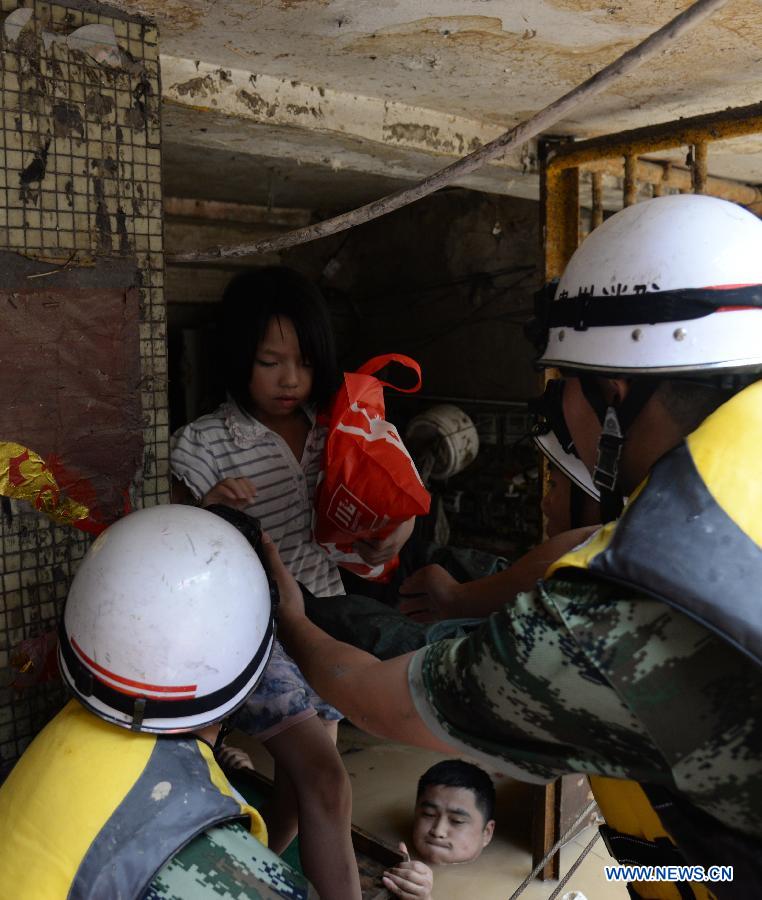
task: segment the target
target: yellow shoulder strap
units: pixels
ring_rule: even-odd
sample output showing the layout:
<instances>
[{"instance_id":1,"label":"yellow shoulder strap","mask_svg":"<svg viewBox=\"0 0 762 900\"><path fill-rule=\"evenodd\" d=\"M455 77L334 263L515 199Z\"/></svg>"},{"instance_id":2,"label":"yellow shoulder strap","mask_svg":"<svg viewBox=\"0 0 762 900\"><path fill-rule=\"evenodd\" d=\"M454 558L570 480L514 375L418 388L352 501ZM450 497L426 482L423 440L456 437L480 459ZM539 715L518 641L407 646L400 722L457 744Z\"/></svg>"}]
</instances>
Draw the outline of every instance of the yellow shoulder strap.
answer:
<instances>
[{"instance_id":1,"label":"yellow shoulder strap","mask_svg":"<svg viewBox=\"0 0 762 900\"><path fill-rule=\"evenodd\" d=\"M560 569L569 568L587 569L591 560L605 549L611 541L616 525L616 520L601 527L584 542L566 553L548 567L545 574L545 579L549 578Z\"/></svg>"},{"instance_id":2,"label":"yellow shoulder strap","mask_svg":"<svg viewBox=\"0 0 762 900\"><path fill-rule=\"evenodd\" d=\"M762 448L762 380L756 382L733 397L705 420L686 440L690 454L702 480L713 497L726 513L758 546L762 547L762 478L749 466L754 461L759 461Z\"/></svg>"},{"instance_id":3,"label":"yellow shoulder strap","mask_svg":"<svg viewBox=\"0 0 762 900\"><path fill-rule=\"evenodd\" d=\"M234 794L226 777L214 758L212 750L202 741L198 741L200 751L209 768L210 778L212 782L224 795L234 797L241 807L242 815L248 815L250 820L249 830L251 834L267 847L268 837L266 825L260 813L253 807L245 803L241 803Z\"/></svg>"}]
</instances>

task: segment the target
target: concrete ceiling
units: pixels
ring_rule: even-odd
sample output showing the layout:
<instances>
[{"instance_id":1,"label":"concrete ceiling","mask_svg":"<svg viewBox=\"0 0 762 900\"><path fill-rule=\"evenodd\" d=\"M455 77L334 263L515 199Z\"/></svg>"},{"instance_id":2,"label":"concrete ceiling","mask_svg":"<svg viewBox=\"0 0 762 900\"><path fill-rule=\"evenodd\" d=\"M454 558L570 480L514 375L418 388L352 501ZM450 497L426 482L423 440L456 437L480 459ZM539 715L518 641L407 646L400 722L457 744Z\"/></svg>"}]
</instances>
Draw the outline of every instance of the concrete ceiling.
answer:
<instances>
[{"instance_id":1,"label":"concrete ceiling","mask_svg":"<svg viewBox=\"0 0 762 900\"><path fill-rule=\"evenodd\" d=\"M339 0L116 0L112 5L155 18L159 24L164 104L163 115L167 191L182 195L327 209L349 208L419 178L461 156L549 104L690 5L688 0ZM554 132L586 137L762 101L762 4L757 0L730 0L723 9L634 74L554 128ZM529 147L470 176L462 184L482 190L536 198L538 185L533 147ZM710 148L709 172L755 184L762 183L762 139L744 138Z\"/></svg>"}]
</instances>

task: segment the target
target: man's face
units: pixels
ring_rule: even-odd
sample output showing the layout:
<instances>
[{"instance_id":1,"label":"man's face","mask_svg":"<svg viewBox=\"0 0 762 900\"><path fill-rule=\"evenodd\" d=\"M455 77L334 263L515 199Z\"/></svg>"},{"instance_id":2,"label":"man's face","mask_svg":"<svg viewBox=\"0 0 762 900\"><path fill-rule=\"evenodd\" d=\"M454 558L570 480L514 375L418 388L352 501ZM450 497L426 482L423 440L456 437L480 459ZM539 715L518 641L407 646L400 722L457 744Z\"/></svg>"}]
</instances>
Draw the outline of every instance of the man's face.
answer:
<instances>
[{"instance_id":1,"label":"man's face","mask_svg":"<svg viewBox=\"0 0 762 900\"><path fill-rule=\"evenodd\" d=\"M440 785L429 785L423 791L416 804L412 841L416 852L422 861L429 864L443 864L468 862L477 858L491 839L494 831L494 820L485 823L483 815L476 806L474 793L470 789Z\"/></svg>"}]
</instances>

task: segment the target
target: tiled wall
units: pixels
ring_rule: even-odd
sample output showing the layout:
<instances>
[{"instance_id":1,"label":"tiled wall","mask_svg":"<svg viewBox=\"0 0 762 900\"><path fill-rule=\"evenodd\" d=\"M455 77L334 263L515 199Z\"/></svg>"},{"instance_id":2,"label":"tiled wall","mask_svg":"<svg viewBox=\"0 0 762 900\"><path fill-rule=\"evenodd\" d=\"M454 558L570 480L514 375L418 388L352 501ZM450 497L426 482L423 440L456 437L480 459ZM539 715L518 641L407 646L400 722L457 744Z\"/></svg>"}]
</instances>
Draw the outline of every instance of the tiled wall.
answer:
<instances>
[{"instance_id":1,"label":"tiled wall","mask_svg":"<svg viewBox=\"0 0 762 900\"><path fill-rule=\"evenodd\" d=\"M140 378L137 384L143 411L143 460L129 488L133 506L151 505L168 500L168 432L161 190L160 97L157 33L151 23L110 9L104 4L71 0L70 5L0 0L0 109L0 269L15 254L43 263L51 285L62 266L69 281L101 260L116 257L133 265L140 300ZM34 681L42 662L32 656L23 679L10 664L11 657L30 660L16 651L20 643L54 627L71 578L90 540L83 533L51 523L24 503L3 500L0 522L0 574L2 578L0 608L0 765L7 768L61 703L64 694L56 682L17 688L13 681ZM72 34L85 25L111 26L119 48L109 47L97 33L86 51ZM0 405L0 441L16 440L7 432ZM13 13L19 6L32 11L22 30L12 24L25 18L27 13Z\"/></svg>"}]
</instances>

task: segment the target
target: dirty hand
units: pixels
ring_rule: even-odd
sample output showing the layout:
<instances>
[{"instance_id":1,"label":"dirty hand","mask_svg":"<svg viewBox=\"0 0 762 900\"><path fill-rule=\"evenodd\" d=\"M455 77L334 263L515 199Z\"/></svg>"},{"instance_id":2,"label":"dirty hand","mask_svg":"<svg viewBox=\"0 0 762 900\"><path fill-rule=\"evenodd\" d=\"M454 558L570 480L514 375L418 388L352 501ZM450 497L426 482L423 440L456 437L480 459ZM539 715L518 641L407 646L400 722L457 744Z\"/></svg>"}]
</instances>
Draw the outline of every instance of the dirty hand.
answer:
<instances>
[{"instance_id":1,"label":"dirty hand","mask_svg":"<svg viewBox=\"0 0 762 900\"><path fill-rule=\"evenodd\" d=\"M401 599L398 609L414 621L429 622L459 616L457 610L459 582L454 578L440 565L432 564L419 569L403 581L399 589Z\"/></svg>"},{"instance_id":2,"label":"dirty hand","mask_svg":"<svg viewBox=\"0 0 762 900\"><path fill-rule=\"evenodd\" d=\"M261 545L263 554L270 574L277 584L280 596L279 615L281 622L290 617L301 617L305 616L303 595L300 588L292 574L287 570L281 559L275 544L267 533L263 531Z\"/></svg>"},{"instance_id":3,"label":"dirty hand","mask_svg":"<svg viewBox=\"0 0 762 900\"><path fill-rule=\"evenodd\" d=\"M404 843L400 843L400 849L408 858L383 874L382 881L387 890L393 894L402 898L415 898L415 900L432 900L433 880L432 870L422 862L410 860Z\"/></svg>"},{"instance_id":4,"label":"dirty hand","mask_svg":"<svg viewBox=\"0 0 762 900\"><path fill-rule=\"evenodd\" d=\"M227 478L220 481L202 497L200 505L204 508L214 504L222 504L238 509L243 509L252 504L256 495L256 487L249 478L241 477L237 478Z\"/></svg>"},{"instance_id":5,"label":"dirty hand","mask_svg":"<svg viewBox=\"0 0 762 900\"><path fill-rule=\"evenodd\" d=\"M354 549L368 565L374 566L386 563L396 557L412 533L415 523L415 517L411 517L400 525L390 534L384 538L376 540L365 540L355 542Z\"/></svg>"}]
</instances>

